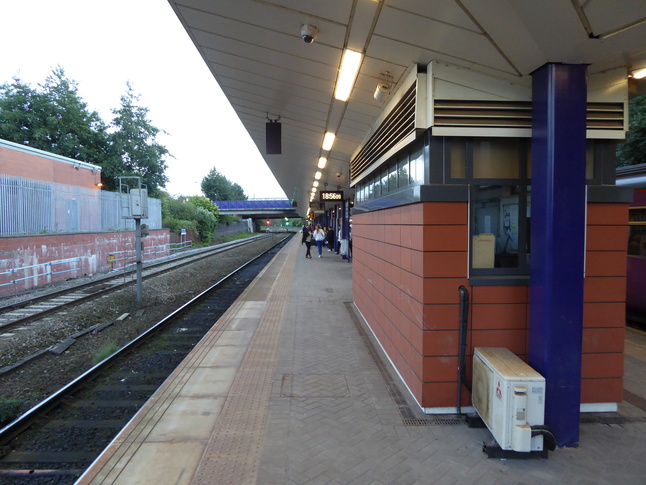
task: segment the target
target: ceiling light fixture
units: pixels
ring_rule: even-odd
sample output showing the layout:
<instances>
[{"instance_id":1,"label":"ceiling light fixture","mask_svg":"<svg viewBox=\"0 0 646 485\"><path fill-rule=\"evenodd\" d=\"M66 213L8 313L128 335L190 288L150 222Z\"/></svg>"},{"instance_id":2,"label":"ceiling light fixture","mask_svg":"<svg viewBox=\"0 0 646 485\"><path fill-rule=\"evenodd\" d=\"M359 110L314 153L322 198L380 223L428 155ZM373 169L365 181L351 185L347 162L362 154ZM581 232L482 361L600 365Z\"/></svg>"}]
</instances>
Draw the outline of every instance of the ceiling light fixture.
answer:
<instances>
[{"instance_id":1,"label":"ceiling light fixture","mask_svg":"<svg viewBox=\"0 0 646 485\"><path fill-rule=\"evenodd\" d=\"M319 167L317 168L324 169L325 167L327 162L327 158L323 157L320 157L317 166Z\"/></svg>"},{"instance_id":2,"label":"ceiling light fixture","mask_svg":"<svg viewBox=\"0 0 646 485\"><path fill-rule=\"evenodd\" d=\"M646 77L646 68L640 68L642 69L638 69L631 72L631 77L635 79L642 79Z\"/></svg>"},{"instance_id":3,"label":"ceiling light fixture","mask_svg":"<svg viewBox=\"0 0 646 485\"><path fill-rule=\"evenodd\" d=\"M319 182L315 180L313 183L313 187L317 187L319 186Z\"/></svg>"},{"instance_id":4,"label":"ceiling light fixture","mask_svg":"<svg viewBox=\"0 0 646 485\"><path fill-rule=\"evenodd\" d=\"M321 178L322 174L320 171L317 171L315 174L314 178L317 180L319 180Z\"/></svg>"},{"instance_id":5,"label":"ceiling light fixture","mask_svg":"<svg viewBox=\"0 0 646 485\"><path fill-rule=\"evenodd\" d=\"M345 49L343 56L341 66L337 81L334 97L341 101L347 101L349 98L357 76L362 60L362 53L348 49Z\"/></svg>"},{"instance_id":6,"label":"ceiling light fixture","mask_svg":"<svg viewBox=\"0 0 646 485\"><path fill-rule=\"evenodd\" d=\"M374 93L373 96L375 100L379 103L381 103L393 87L392 81L392 77L388 71L381 74Z\"/></svg>"},{"instance_id":7,"label":"ceiling light fixture","mask_svg":"<svg viewBox=\"0 0 646 485\"><path fill-rule=\"evenodd\" d=\"M326 132L324 136L322 147L322 149L327 151L331 150L332 147L335 139L335 134L330 132Z\"/></svg>"}]
</instances>

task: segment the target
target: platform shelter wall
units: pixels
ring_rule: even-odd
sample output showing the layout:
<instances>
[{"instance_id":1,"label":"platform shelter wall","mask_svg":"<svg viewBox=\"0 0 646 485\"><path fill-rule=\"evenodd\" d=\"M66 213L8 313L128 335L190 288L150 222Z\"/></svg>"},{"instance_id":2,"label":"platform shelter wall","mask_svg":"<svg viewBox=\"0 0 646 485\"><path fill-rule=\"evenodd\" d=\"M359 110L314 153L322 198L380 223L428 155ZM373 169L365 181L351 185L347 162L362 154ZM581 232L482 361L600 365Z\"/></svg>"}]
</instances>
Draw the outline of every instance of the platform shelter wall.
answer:
<instances>
[{"instance_id":1,"label":"platform shelter wall","mask_svg":"<svg viewBox=\"0 0 646 485\"><path fill-rule=\"evenodd\" d=\"M470 286L468 274L468 204L464 202L425 202L353 215L353 299L395 367L421 407L431 412L450 412L456 409L459 344L460 284L468 288L470 296L467 373L470 379L473 348L480 346L506 347L526 360L528 351L529 286ZM583 343L582 404L622 402L623 384L623 348L626 272L627 204L588 203ZM470 406L469 392L463 392L461 405Z\"/></svg>"}]
</instances>

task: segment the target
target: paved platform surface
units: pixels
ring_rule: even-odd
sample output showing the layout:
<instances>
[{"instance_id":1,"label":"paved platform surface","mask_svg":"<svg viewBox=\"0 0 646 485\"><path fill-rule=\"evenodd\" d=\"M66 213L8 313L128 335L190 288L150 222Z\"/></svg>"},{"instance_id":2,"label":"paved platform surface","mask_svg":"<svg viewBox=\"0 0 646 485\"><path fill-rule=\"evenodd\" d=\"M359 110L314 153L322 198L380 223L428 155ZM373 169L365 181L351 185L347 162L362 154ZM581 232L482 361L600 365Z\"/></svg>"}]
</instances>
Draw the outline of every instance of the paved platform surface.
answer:
<instances>
[{"instance_id":1,"label":"paved platform surface","mask_svg":"<svg viewBox=\"0 0 646 485\"><path fill-rule=\"evenodd\" d=\"M321 258L306 259L299 238L293 238L221 319L95 463L77 483L82 484L435 484L646 484L646 335L627 329L625 368L625 399L617 413L582 415L580 447L556 449L547 459L529 460L488 459L481 446L492 437L486 429L469 429L458 416L423 416L389 364L351 302L351 264L326 250Z\"/></svg>"}]
</instances>

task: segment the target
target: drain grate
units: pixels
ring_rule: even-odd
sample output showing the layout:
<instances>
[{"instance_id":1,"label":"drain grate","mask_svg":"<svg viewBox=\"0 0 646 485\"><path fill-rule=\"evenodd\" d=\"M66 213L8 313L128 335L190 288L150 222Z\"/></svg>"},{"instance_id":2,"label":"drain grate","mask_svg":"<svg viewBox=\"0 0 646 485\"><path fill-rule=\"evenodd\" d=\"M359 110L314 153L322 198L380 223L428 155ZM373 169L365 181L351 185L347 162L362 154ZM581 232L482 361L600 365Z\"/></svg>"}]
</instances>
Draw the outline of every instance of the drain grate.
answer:
<instances>
[{"instance_id":1,"label":"drain grate","mask_svg":"<svg viewBox=\"0 0 646 485\"><path fill-rule=\"evenodd\" d=\"M636 417L614 416L593 416L582 416L580 420L580 424L604 424L609 425L614 424L621 425L623 424L640 423L646 422L646 417Z\"/></svg>"},{"instance_id":2,"label":"drain grate","mask_svg":"<svg viewBox=\"0 0 646 485\"><path fill-rule=\"evenodd\" d=\"M439 418L437 419L403 419L403 424L407 426L448 426L465 425L465 419L451 418Z\"/></svg>"}]
</instances>

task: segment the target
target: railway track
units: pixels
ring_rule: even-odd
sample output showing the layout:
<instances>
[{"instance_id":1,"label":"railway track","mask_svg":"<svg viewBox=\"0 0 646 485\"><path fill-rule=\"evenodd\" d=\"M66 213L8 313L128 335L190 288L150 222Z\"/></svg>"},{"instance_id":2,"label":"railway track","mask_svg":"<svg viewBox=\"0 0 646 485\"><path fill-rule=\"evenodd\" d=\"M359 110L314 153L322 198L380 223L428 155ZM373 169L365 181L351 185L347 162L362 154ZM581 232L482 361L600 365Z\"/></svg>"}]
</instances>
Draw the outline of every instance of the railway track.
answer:
<instances>
[{"instance_id":1,"label":"railway track","mask_svg":"<svg viewBox=\"0 0 646 485\"><path fill-rule=\"evenodd\" d=\"M184 358L289 238L285 238L272 248L239 268L162 320L150 329L49 397L0 431L0 479L15 484L71 484L85 470Z\"/></svg>"},{"instance_id":2,"label":"railway track","mask_svg":"<svg viewBox=\"0 0 646 485\"><path fill-rule=\"evenodd\" d=\"M134 267L88 282L84 282L65 289L55 290L39 296L31 296L24 300L0 307L0 334L8 332L17 327L41 318L53 312L61 311L64 307L99 297L122 288L135 282L133 278L125 279L134 274ZM180 267L220 253L244 246L267 236L262 235L206 248L190 251L163 261L144 264L142 278L147 279L171 271Z\"/></svg>"}]
</instances>

